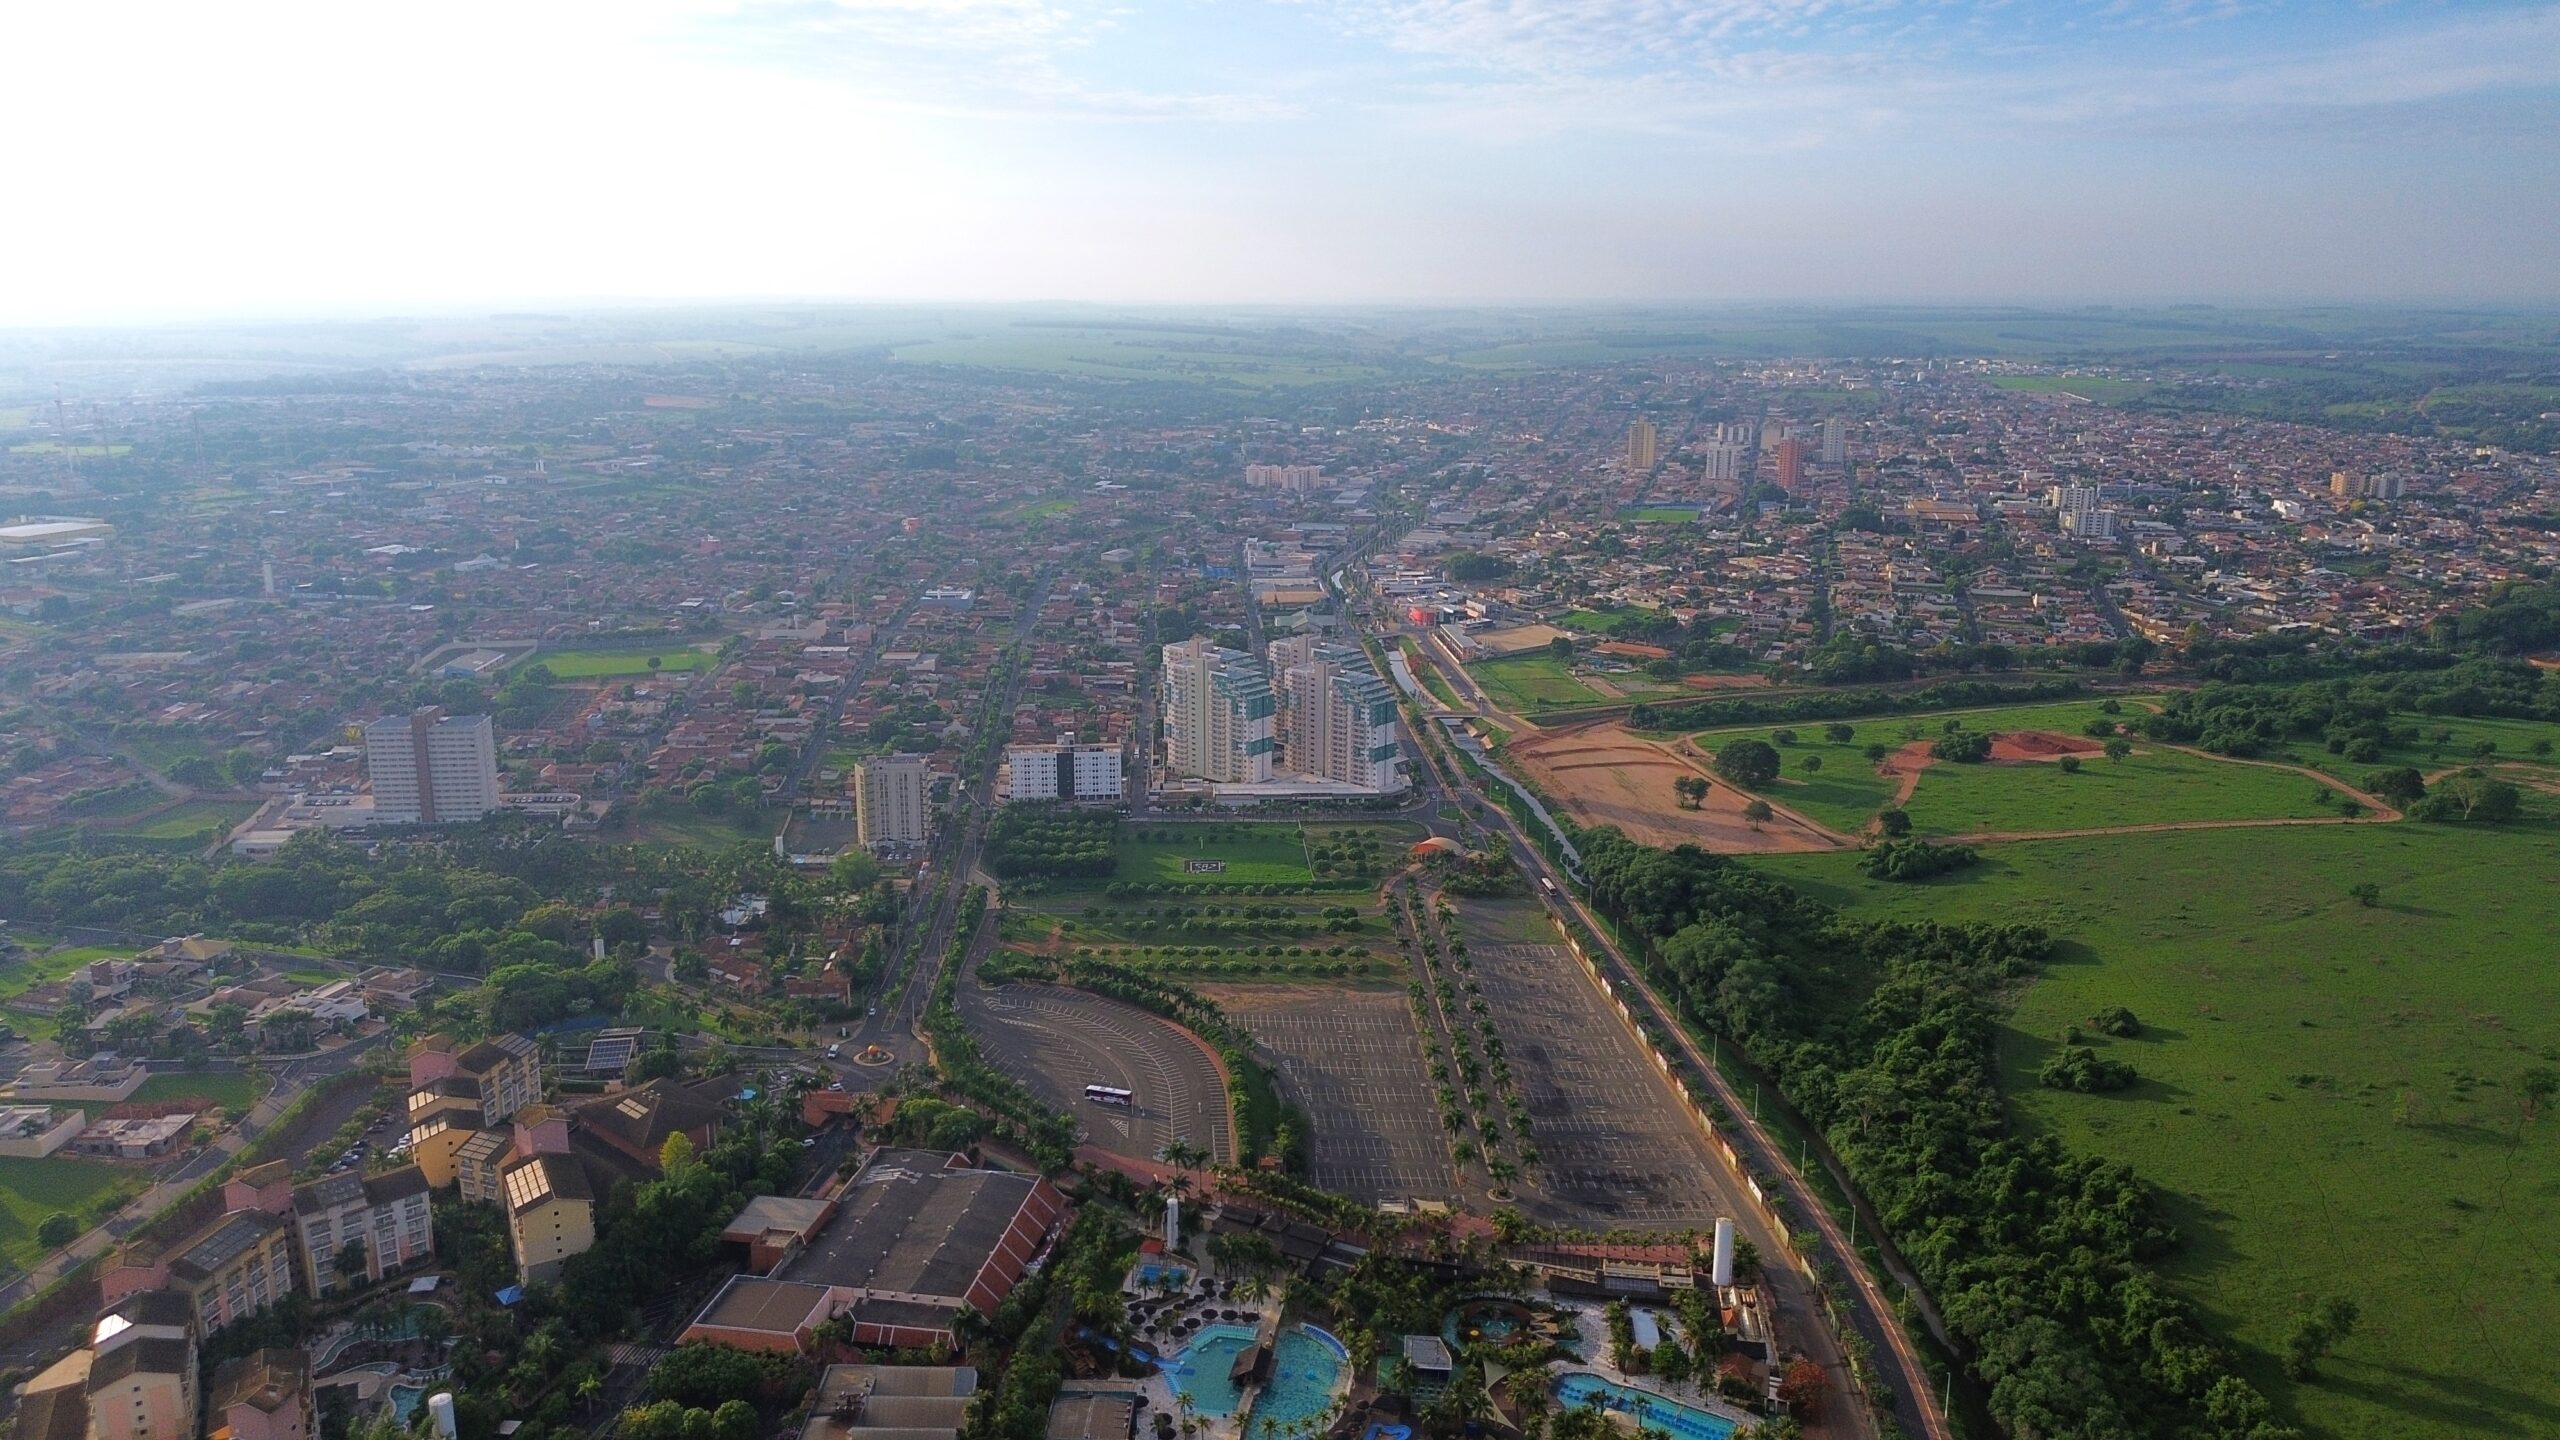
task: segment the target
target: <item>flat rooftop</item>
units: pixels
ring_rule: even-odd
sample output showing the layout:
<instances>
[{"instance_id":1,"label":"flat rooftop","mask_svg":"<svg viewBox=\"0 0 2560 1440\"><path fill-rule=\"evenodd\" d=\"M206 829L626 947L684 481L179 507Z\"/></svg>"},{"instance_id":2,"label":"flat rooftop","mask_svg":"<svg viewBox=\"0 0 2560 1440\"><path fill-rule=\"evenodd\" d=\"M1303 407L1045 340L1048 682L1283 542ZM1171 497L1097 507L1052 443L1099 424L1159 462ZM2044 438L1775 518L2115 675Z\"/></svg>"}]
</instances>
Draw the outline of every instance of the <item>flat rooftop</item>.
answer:
<instances>
[{"instance_id":1,"label":"flat rooftop","mask_svg":"<svg viewBox=\"0 0 2560 1440\"><path fill-rule=\"evenodd\" d=\"M944 1168L949 1158L937 1152L914 1150L883 1150L843 1194L838 1218L789 1269L796 1280L960 1300L1038 1183L1033 1176L990 1170Z\"/></svg>"},{"instance_id":2,"label":"flat rooftop","mask_svg":"<svg viewBox=\"0 0 2560 1440\"><path fill-rule=\"evenodd\" d=\"M692 1323L696 1325L791 1336L814 1316L823 1319L822 1308L828 1298L827 1286L789 1282L743 1275L731 1278Z\"/></svg>"}]
</instances>

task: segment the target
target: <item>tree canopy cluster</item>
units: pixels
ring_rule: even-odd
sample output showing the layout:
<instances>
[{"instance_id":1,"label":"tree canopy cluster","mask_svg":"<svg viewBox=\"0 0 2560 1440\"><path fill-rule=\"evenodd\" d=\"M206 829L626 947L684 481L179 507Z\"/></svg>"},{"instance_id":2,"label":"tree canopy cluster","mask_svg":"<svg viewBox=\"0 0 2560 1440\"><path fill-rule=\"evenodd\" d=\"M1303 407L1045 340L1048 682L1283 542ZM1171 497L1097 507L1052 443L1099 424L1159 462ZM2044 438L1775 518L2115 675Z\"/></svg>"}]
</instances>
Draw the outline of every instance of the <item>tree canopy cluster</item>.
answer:
<instances>
[{"instance_id":1,"label":"tree canopy cluster","mask_svg":"<svg viewBox=\"0 0 2560 1440\"><path fill-rule=\"evenodd\" d=\"M1858 862L1859 870L1870 877L1889 881L1912 882L1979 864L1981 860L1980 852L1970 847L1957 845L1940 845L1917 839L1886 839L1870 849Z\"/></svg>"},{"instance_id":2,"label":"tree canopy cluster","mask_svg":"<svg viewBox=\"0 0 2560 1440\"><path fill-rule=\"evenodd\" d=\"M1692 846L1657 851L1600 828L1579 840L1595 901L1633 935L1666 991L1691 1017L1736 1039L1831 1141L1968 1348L1994 1417L2011 1434L2119 1439L2292 1440L2267 1404L2153 1269L2178 1238L2128 1167L2073 1154L2054 1139L2011 1133L2000 1087L1996 1040L1998 995L2049 957L2051 938L2033 926L1856 922L1766 876Z\"/></svg>"},{"instance_id":3,"label":"tree canopy cluster","mask_svg":"<svg viewBox=\"0 0 2560 1440\"><path fill-rule=\"evenodd\" d=\"M1667 703L1640 702L1630 709L1629 725L1642 730L1675 730L1805 721L1821 721L1960 708L1976 708L2077 698L2087 692L2079 680L2054 678L2010 683L1981 680L1948 680L1910 691L1834 690L1779 697L1734 696Z\"/></svg>"},{"instance_id":4,"label":"tree canopy cluster","mask_svg":"<svg viewBox=\"0 0 2560 1440\"><path fill-rule=\"evenodd\" d=\"M1120 818L1114 813L1035 804L1013 804L1001 809L989 828L986 852L987 867L1000 878L1041 877L1104 878L1114 874Z\"/></svg>"}]
</instances>

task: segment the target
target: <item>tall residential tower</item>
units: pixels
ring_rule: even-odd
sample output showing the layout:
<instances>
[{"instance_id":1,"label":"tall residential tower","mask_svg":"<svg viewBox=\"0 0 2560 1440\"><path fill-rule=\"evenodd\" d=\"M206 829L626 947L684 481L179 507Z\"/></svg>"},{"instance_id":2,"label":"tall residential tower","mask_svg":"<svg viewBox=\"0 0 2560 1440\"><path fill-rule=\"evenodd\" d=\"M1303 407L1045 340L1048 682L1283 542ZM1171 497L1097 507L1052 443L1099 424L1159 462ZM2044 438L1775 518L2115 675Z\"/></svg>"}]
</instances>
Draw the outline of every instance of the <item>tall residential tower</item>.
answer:
<instances>
[{"instance_id":1,"label":"tall residential tower","mask_svg":"<svg viewBox=\"0 0 2560 1440\"><path fill-rule=\"evenodd\" d=\"M500 807L493 721L487 716L452 716L432 707L374 721L363 727L368 775L372 784L377 818L384 823L438 823L476 820Z\"/></svg>"}]
</instances>

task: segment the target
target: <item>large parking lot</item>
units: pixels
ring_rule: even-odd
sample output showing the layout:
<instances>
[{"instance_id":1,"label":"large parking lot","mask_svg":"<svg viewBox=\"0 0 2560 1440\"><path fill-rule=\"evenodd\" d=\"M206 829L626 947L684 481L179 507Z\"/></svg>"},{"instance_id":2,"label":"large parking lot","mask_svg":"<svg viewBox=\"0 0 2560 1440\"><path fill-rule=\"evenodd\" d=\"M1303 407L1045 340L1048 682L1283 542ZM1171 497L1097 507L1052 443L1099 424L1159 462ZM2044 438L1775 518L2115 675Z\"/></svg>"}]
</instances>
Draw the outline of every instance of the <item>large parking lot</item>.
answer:
<instances>
[{"instance_id":1,"label":"large parking lot","mask_svg":"<svg viewBox=\"0 0 2560 1440\"><path fill-rule=\"evenodd\" d=\"M1741 1209L1736 1182L1710 1150L1678 1099L1598 988L1562 944L1525 942L1519 937L1537 933L1535 902L1524 900L1457 900L1461 931L1532 1120L1532 1140L1542 1158L1534 1183L1522 1189L1521 1208L1535 1219L1596 1226L1703 1227Z\"/></svg>"},{"instance_id":2,"label":"large parking lot","mask_svg":"<svg viewBox=\"0 0 2560 1440\"><path fill-rule=\"evenodd\" d=\"M1204 1149L1220 1164L1234 1159L1234 1144L1223 1079L1213 1059L1187 1033L1163 1019L1118 1001L1074 990L1036 985L962 986L962 1009L991 1063L1028 1086L1039 1098L1079 1118L1089 1144L1126 1157L1152 1158L1175 1139ZM1091 1083L1131 1090L1136 1101L1125 1109L1087 1103L1082 1092Z\"/></svg>"},{"instance_id":3,"label":"large parking lot","mask_svg":"<svg viewBox=\"0 0 2560 1440\"><path fill-rule=\"evenodd\" d=\"M1257 985L1210 987L1203 991L1254 1034L1258 1048L1275 1069L1282 1097L1306 1109L1310 1127L1309 1163L1315 1184L1368 1203L1389 1199L1457 1199L1458 1189L1404 992L1383 987L1332 989Z\"/></svg>"}]
</instances>

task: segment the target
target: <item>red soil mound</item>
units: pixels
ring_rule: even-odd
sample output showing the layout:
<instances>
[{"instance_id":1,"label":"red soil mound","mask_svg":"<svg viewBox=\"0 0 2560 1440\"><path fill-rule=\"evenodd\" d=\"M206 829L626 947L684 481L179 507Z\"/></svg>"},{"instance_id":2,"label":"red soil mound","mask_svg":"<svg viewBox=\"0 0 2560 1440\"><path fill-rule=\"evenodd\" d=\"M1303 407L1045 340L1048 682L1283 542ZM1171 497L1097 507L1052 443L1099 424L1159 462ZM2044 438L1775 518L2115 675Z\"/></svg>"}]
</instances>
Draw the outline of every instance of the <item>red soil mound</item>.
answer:
<instances>
[{"instance_id":1,"label":"red soil mound","mask_svg":"<svg viewBox=\"0 0 2560 1440\"><path fill-rule=\"evenodd\" d=\"M2050 732L2012 732L1994 735L1991 758L1996 761L2013 761L2046 759L2068 754L2093 754L2103 752L2103 743L2092 738L2071 736Z\"/></svg>"}]
</instances>

